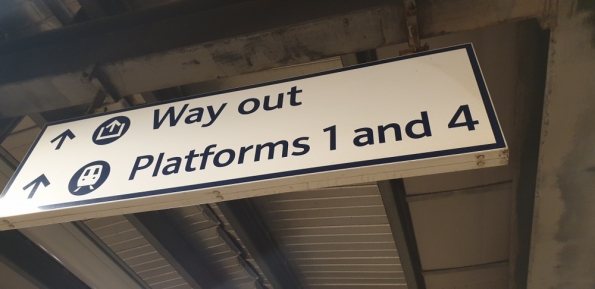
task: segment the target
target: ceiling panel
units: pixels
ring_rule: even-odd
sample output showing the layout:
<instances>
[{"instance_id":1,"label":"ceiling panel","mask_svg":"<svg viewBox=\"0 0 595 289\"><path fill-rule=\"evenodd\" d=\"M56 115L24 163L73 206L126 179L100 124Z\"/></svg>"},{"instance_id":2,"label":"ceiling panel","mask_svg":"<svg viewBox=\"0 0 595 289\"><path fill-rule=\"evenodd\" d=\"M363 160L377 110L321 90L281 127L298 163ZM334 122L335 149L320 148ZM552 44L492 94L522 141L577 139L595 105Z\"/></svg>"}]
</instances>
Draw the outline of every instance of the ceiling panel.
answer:
<instances>
[{"instance_id":1,"label":"ceiling panel","mask_svg":"<svg viewBox=\"0 0 595 289\"><path fill-rule=\"evenodd\" d=\"M499 263L482 266L452 270L447 270L436 272L428 272L424 273L427 289L499 289L508 288L508 261Z\"/></svg>"},{"instance_id":2,"label":"ceiling panel","mask_svg":"<svg viewBox=\"0 0 595 289\"><path fill-rule=\"evenodd\" d=\"M494 167L449 173L447 173L408 178L404 179L407 195L412 195L434 193L444 191L448 191L499 183L512 181L512 174L510 166L502 166L500 167Z\"/></svg>"},{"instance_id":3,"label":"ceiling panel","mask_svg":"<svg viewBox=\"0 0 595 289\"><path fill-rule=\"evenodd\" d=\"M442 193L424 196L408 197L409 205L422 266L423 270L433 270L453 268L483 264L506 260L509 258L510 227L512 188L511 182L503 184L449 193Z\"/></svg>"},{"instance_id":4,"label":"ceiling panel","mask_svg":"<svg viewBox=\"0 0 595 289\"><path fill-rule=\"evenodd\" d=\"M36 126L33 127L27 128L17 132L12 133L1 143L2 147L10 153L13 157L21 162L25 155L36 138L41 131L41 129Z\"/></svg>"}]
</instances>

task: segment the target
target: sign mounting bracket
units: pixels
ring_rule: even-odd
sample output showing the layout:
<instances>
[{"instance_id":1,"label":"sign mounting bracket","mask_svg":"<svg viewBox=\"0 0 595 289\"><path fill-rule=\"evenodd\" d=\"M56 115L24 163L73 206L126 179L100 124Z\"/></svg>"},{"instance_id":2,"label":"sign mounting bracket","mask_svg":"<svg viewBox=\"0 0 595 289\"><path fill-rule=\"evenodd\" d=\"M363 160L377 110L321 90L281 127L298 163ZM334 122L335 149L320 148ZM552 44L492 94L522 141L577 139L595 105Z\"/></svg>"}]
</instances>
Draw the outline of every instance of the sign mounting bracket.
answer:
<instances>
[{"instance_id":1,"label":"sign mounting bracket","mask_svg":"<svg viewBox=\"0 0 595 289\"><path fill-rule=\"evenodd\" d=\"M427 43L422 46L420 43L419 34L417 15L417 5L415 0L403 0L405 10L406 18L406 25L408 40L409 49L403 50L400 51L400 55L406 55L429 50L429 46Z\"/></svg>"}]
</instances>

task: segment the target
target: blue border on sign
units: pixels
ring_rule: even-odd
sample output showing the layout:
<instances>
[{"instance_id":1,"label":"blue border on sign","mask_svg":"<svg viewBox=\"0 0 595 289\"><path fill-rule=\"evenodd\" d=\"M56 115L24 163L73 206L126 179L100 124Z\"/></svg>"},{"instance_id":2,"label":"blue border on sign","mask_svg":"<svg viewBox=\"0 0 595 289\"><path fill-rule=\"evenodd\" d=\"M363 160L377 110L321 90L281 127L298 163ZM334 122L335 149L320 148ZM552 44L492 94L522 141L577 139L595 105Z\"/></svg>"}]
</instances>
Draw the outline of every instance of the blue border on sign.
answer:
<instances>
[{"instance_id":1,"label":"blue border on sign","mask_svg":"<svg viewBox=\"0 0 595 289\"><path fill-rule=\"evenodd\" d=\"M468 55L496 142L492 144L445 150L393 157L362 161L303 169L259 175L206 183L133 193L123 195L97 198L50 205L40 206L40 210L50 210L68 207L114 201L188 191L237 184L256 181L331 171L400 162L468 153L505 148L506 144L500 127L480 68L472 45L471 43L428 51L405 56L371 62L302 76L231 89L185 97L115 111L63 120L46 124L19 166L0 197L4 196L10 187L48 126L60 124L113 114L120 114L128 111L177 102L217 95L259 87L288 82L372 66L461 49L465 49Z\"/></svg>"}]
</instances>

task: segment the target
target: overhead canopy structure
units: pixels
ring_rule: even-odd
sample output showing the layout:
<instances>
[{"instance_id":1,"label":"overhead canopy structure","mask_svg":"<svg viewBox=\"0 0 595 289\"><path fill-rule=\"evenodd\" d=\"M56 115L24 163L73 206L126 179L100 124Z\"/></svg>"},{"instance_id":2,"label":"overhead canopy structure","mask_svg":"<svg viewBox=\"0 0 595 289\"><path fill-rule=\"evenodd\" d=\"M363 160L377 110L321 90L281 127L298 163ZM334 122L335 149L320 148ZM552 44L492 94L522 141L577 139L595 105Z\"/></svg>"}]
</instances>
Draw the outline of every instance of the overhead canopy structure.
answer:
<instances>
[{"instance_id":1,"label":"overhead canopy structure","mask_svg":"<svg viewBox=\"0 0 595 289\"><path fill-rule=\"evenodd\" d=\"M171 1L31 0L0 3L0 186L4 186L47 121L55 121L97 112L114 111L131 106L314 73L411 52L406 43L417 33L432 49L473 42L510 150L510 166L395 180L332 187L158 211L152 211L0 232L0 286L11 288L483 288L592 288L593 241L592 224L595 148L593 82L595 63L593 6L585 2L535 0L523 1L350 1Z\"/></svg>"}]
</instances>

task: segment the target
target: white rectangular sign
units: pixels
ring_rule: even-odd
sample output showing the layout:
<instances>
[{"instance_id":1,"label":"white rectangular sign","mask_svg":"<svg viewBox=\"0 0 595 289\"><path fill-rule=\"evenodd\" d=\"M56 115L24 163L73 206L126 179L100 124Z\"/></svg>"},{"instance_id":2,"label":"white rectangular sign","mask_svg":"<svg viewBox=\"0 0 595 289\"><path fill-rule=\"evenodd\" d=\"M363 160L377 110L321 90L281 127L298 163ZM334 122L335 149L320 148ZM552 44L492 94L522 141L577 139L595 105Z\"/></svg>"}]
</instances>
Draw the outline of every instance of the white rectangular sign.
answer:
<instances>
[{"instance_id":1,"label":"white rectangular sign","mask_svg":"<svg viewBox=\"0 0 595 289\"><path fill-rule=\"evenodd\" d=\"M269 83L192 97L52 123L45 127L3 192L0 201L0 229L5 229L210 202L275 193L505 164L507 160L506 144L472 47L469 44Z\"/></svg>"}]
</instances>

